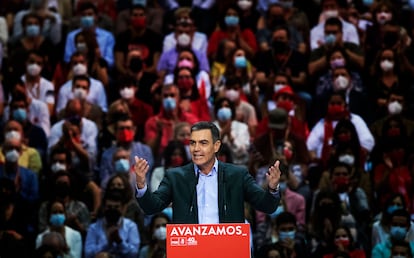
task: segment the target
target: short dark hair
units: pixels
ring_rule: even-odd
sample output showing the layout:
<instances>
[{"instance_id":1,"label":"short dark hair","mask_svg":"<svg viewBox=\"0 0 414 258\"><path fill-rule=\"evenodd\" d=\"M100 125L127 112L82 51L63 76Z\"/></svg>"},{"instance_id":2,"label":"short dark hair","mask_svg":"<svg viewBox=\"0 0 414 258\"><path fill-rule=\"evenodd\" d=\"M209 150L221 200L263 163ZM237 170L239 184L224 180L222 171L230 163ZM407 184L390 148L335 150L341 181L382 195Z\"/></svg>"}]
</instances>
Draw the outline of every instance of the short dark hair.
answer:
<instances>
[{"instance_id":1,"label":"short dark hair","mask_svg":"<svg viewBox=\"0 0 414 258\"><path fill-rule=\"evenodd\" d=\"M66 155L66 163L68 164L72 164L72 156L70 151L66 148L65 148L61 145L57 144L58 145L54 145L56 146L52 148L50 153L49 160L52 161L54 155L57 155L62 154Z\"/></svg>"},{"instance_id":2,"label":"short dark hair","mask_svg":"<svg viewBox=\"0 0 414 258\"><path fill-rule=\"evenodd\" d=\"M135 125L132 118L129 114L121 114L117 117L116 118L114 122L114 128L116 131L117 127L118 122L132 121L133 125L135 126Z\"/></svg>"},{"instance_id":3,"label":"short dark hair","mask_svg":"<svg viewBox=\"0 0 414 258\"><path fill-rule=\"evenodd\" d=\"M392 243L391 250L390 250L392 255L392 249L397 246L402 247L403 247L407 248L409 256L406 258L410 258L413 257L412 254L411 246L410 243L404 240L394 240Z\"/></svg>"},{"instance_id":4,"label":"short dark hair","mask_svg":"<svg viewBox=\"0 0 414 258\"><path fill-rule=\"evenodd\" d=\"M86 10L91 9L93 10L95 14L98 14L98 10L95 4L91 3L93 2L85 1L87 2L84 2L79 5L78 12L81 13Z\"/></svg>"},{"instance_id":5,"label":"short dark hair","mask_svg":"<svg viewBox=\"0 0 414 258\"><path fill-rule=\"evenodd\" d=\"M123 191L122 191L119 189L107 189L105 192L103 200L103 205L105 205L105 202L109 200L110 201L119 202L124 205L125 203L125 199L123 195ZM129 187L129 186L130 185L126 186Z\"/></svg>"},{"instance_id":6,"label":"short dark hair","mask_svg":"<svg viewBox=\"0 0 414 258\"><path fill-rule=\"evenodd\" d=\"M338 26L340 30L341 34L342 32L343 26L341 20L339 18L335 17L330 17L332 18L328 18L325 22L324 28L325 27L330 25L333 26Z\"/></svg>"},{"instance_id":7,"label":"short dark hair","mask_svg":"<svg viewBox=\"0 0 414 258\"><path fill-rule=\"evenodd\" d=\"M43 23L43 18L37 14L33 12L28 12L30 13L25 14L22 19L21 22L22 27L24 27L28 19L33 18L37 19L39 22L40 27L42 27Z\"/></svg>"},{"instance_id":8,"label":"short dark hair","mask_svg":"<svg viewBox=\"0 0 414 258\"><path fill-rule=\"evenodd\" d=\"M345 163L341 162L338 161L338 162L333 163L330 167L330 176L332 176L333 172L335 169L336 168L341 167L345 167L350 177L352 173L352 169L351 166Z\"/></svg>"},{"instance_id":9,"label":"short dark hair","mask_svg":"<svg viewBox=\"0 0 414 258\"><path fill-rule=\"evenodd\" d=\"M283 224L290 223L294 224L295 226L297 223L296 217L291 213L289 212L283 212L279 214L276 219L276 226L278 227Z\"/></svg>"},{"instance_id":10,"label":"short dark hair","mask_svg":"<svg viewBox=\"0 0 414 258\"><path fill-rule=\"evenodd\" d=\"M88 86L90 89L91 82L89 76L85 75L75 75L72 80L72 85L74 85L76 81L86 81L88 82Z\"/></svg>"},{"instance_id":11,"label":"short dark hair","mask_svg":"<svg viewBox=\"0 0 414 258\"><path fill-rule=\"evenodd\" d=\"M212 135L213 141L213 143L218 142L216 141L220 140L220 132L218 128L214 123L206 121L202 121L196 123L191 126L191 132L208 129L209 130L210 130Z\"/></svg>"}]
</instances>

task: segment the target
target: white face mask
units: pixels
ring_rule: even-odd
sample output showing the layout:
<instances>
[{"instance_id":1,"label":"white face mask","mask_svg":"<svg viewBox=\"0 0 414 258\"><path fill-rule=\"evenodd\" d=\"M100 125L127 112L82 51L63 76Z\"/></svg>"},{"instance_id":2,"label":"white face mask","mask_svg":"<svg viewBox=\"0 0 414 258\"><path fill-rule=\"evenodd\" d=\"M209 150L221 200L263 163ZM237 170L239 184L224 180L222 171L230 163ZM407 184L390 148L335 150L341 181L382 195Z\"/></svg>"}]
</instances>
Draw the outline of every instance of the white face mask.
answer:
<instances>
[{"instance_id":1,"label":"white face mask","mask_svg":"<svg viewBox=\"0 0 414 258\"><path fill-rule=\"evenodd\" d=\"M5 153L5 158L7 162L16 163L18 160L20 156L20 154L17 150L13 149L14 150L10 150Z\"/></svg>"},{"instance_id":2,"label":"white face mask","mask_svg":"<svg viewBox=\"0 0 414 258\"><path fill-rule=\"evenodd\" d=\"M237 2L238 5L241 10L246 10L250 9L252 5L252 1L246 0L241 0Z\"/></svg>"},{"instance_id":3,"label":"white face mask","mask_svg":"<svg viewBox=\"0 0 414 258\"><path fill-rule=\"evenodd\" d=\"M340 160L338 161L346 164L352 166L354 165L355 159L353 155L348 154L344 154L344 155L339 156L338 160Z\"/></svg>"},{"instance_id":4,"label":"white face mask","mask_svg":"<svg viewBox=\"0 0 414 258\"><path fill-rule=\"evenodd\" d=\"M279 91L279 90L285 86L284 84L274 84L274 91L275 93Z\"/></svg>"},{"instance_id":5,"label":"white face mask","mask_svg":"<svg viewBox=\"0 0 414 258\"><path fill-rule=\"evenodd\" d=\"M32 76L36 76L39 75L42 69L43 68L39 65L35 63L27 65L27 73Z\"/></svg>"},{"instance_id":6,"label":"white face mask","mask_svg":"<svg viewBox=\"0 0 414 258\"><path fill-rule=\"evenodd\" d=\"M378 23L381 24L385 24L386 22L391 20L392 16L392 14L388 12L379 12L381 13L377 13L376 18Z\"/></svg>"},{"instance_id":7,"label":"white face mask","mask_svg":"<svg viewBox=\"0 0 414 258\"><path fill-rule=\"evenodd\" d=\"M347 77L341 75L336 78L334 82L334 86L335 90L343 90L347 89L348 85L349 87L349 82L348 78L345 78Z\"/></svg>"},{"instance_id":8,"label":"white face mask","mask_svg":"<svg viewBox=\"0 0 414 258\"><path fill-rule=\"evenodd\" d=\"M135 93L134 92L133 88L131 87L126 87L121 90L120 89L120 94L123 99L129 99L133 98Z\"/></svg>"},{"instance_id":9,"label":"white face mask","mask_svg":"<svg viewBox=\"0 0 414 258\"><path fill-rule=\"evenodd\" d=\"M13 130L12 131L6 132L5 136L5 140L10 140L14 139L19 141L21 140L21 136L20 132Z\"/></svg>"},{"instance_id":10,"label":"white face mask","mask_svg":"<svg viewBox=\"0 0 414 258\"><path fill-rule=\"evenodd\" d=\"M401 113L403 108L401 104L397 101L393 101L388 104L388 110L390 115L400 114Z\"/></svg>"},{"instance_id":11,"label":"white face mask","mask_svg":"<svg viewBox=\"0 0 414 258\"><path fill-rule=\"evenodd\" d=\"M189 35L185 33L181 33L177 38L177 44L182 47L184 47L189 46L191 42L191 38L190 35Z\"/></svg>"},{"instance_id":12,"label":"white face mask","mask_svg":"<svg viewBox=\"0 0 414 258\"><path fill-rule=\"evenodd\" d=\"M326 10L328 11L324 11L324 16L326 19L338 17L339 13L338 15L338 10Z\"/></svg>"},{"instance_id":13,"label":"white face mask","mask_svg":"<svg viewBox=\"0 0 414 258\"><path fill-rule=\"evenodd\" d=\"M74 66L73 67L73 74L76 75L86 75L88 71L87 70L87 66L83 64L79 63Z\"/></svg>"},{"instance_id":14,"label":"white face mask","mask_svg":"<svg viewBox=\"0 0 414 258\"><path fill-rule=\"evenodd\" d=\"M383 60L385 61L381 61L380 66L382 70L386 72L391 71L394 67L394 63L388 60Z\"/></svg>"},{"instance_id":15,"label":"white face mask","mask_svg":"<svg viewBox=\"0 0 414 258\"><path fill-rule=\"evenodd\" d=\"M225 97L226 97L231 101L233 102L238 100L240 95L240 92L238 90L230 89L225 91Z\"/></svg>"},{"instance_id":16,"label":"white face mask","mask_svg":"<svg viewBox=\"0 0 414 258\"><path fill-rule=\"evenodd\" d=\"M167 232L166 227L162 226L156 229L155 230L153 235L157 240L161 240L162 241L166 239L166 234Z\"/></svg>"},{"instance_id":17,"label":"white face mask","mask_svg":"<svg viewBox=\"0 0 414 258\"><path fill-rule=\"evenodd\" d=\"M59 171L66 171L66 165L64 163L56 162L52 164L51 167L51 171L55 173Z\"/></svg>"},{"instance_id":18,"label":"white face mask","mask_svg":"<svg viewBox=\"0 0 414 258\"><path fill-rule=\"evenodd\" d=\"M75 88L77 89L74 89L73 93L75 98L83 100L86 99L87 95L87 91L85 89L79 88Z\"/></svg>"}]
</instances>

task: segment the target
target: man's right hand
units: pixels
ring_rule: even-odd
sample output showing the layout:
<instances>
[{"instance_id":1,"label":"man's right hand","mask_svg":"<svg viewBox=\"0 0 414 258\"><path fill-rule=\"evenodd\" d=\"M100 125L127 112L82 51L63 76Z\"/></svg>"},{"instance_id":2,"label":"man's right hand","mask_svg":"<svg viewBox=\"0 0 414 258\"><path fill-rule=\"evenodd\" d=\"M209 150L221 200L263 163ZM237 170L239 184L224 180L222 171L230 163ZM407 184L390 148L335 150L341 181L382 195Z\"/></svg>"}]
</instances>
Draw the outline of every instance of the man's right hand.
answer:
<instances>
[{"instance_id":1,"label":"man's right hand","mask_svg":"<svg viewBox=\"0 0 414 258\"><path fill-rule=\"evenodd\" d=\"M141 189L145 187L146 183L146 173L147 173L149 169L149 165L147 161L144 159L137 156L135 156L135 161L134 170L136 177L136 182L138 189Z\"/></svg>"}]
</instances>

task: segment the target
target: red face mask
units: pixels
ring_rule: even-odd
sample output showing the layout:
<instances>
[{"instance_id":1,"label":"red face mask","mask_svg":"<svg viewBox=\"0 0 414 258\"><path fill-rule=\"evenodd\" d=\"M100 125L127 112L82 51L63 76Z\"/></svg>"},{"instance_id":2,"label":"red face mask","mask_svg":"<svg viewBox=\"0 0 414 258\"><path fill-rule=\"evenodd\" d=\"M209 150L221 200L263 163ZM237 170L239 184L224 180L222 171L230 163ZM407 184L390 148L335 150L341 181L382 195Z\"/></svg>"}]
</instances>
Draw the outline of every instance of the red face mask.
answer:
<instances>
[{"instance_id":1,"label":"red face mask","mask_svg":"<svg viewBox=\"0 0 414 258\"><path fill-rule=\"evenodd\" d=\"M184 161L184 159L180 156L175 156L171 158L171 166L173 167L177 167L182 165Z\"/></svg>"},{"instance_id":2,"label":"red face mask","mask_svg":"<svg viewBox=\"0 0 414 258\"><path fill-rule=\"evenodd\" d=\"M185 91L187 91L191 89L193 85L193 80L190 78L182 78L178 79L177 83L179 88Z\"/></svg>"},{"instance_id":3,"label":"red face mask","mask_svg":"<svg viewBox=\"0 0 414 258\"><path fill-rule=\"evenodd\" d=\"M118 133L118 137L117 137L119 142L124 143L128 143L132 142L134 138L134 134L132 130L130 130L124 129Z\"/></svg>"},{"instance_id":4,"label":"red face mask","mask_svg":"<svg viewBox=\"0 0 414 258\"><path fill-rule=\"evenodd\" d=\"M390 128L389 130L388 128L387 135L392 137L399 136L400 136L400 128Z\"/></svg>"},{"instance_id":5,"label":"red face mask","mask_svg":"<svg viewBox=\"0 0 414 258\"><path fill-rule=\"evenodd\" d=\"M280 101L277 103L277 107L280 108L284 109L288 112L292 110L294 107L294 103L292 101L288 100L282 100L284 101Z\"/></svg>"},{"instance_id":6,"label":"red face mask","mask_svg":"<svg viewBox=\"0 0 414 258\"><path fill-rule=\"evenodd\" d=\"M284 155L287 161L290 161L292 159L293 153L289 148L284 148L283 153L284 151Z\"/></svg>"},{"instance_id":7,"label":"red face mask","mask_svg":"<svg viewBox=\"0 0 414 258\"><path fill-rule=\"evenodd\" d=\"M146 24L146 18L144 17L136 17L131 19L131 23L134 28L140 29L145 28Z\"/></svg>"},{"instance_id":8,"label":"red face mask","mask_svg":"<svg viewBox=\"0 0 414 258\"><path fill-rule=\"evenodd\" d=\"M349 179L350 178L341 176L342 177L336 177L332 182L333 185L335 190L339 192L343 192L347 191L349 184Z\"/></svg>"},{"instance_id":9,"label":"red face mask","mask_svg":"<svg viewBox=\"0 0 414 258\"><path fill-rule=\"evenodd\" d=\"M328 108L328 115L331 116L335 116L335 117L339 116L344 113L345 109L344 106L340 105L329 105Z\"/></svg>"},{"instance_id":10,"label":"red face mask","mask_svg":"<svg viewBox=\"0 0 414 258\"><path fill-rule=\"evenodd\" d=\"M338 245L342 245L345 248L349 247L350 243L350 242L349 238L339 238L341 239L336 239L335 241L335 245L340 246Z\"/></svg>"}]
</instances>

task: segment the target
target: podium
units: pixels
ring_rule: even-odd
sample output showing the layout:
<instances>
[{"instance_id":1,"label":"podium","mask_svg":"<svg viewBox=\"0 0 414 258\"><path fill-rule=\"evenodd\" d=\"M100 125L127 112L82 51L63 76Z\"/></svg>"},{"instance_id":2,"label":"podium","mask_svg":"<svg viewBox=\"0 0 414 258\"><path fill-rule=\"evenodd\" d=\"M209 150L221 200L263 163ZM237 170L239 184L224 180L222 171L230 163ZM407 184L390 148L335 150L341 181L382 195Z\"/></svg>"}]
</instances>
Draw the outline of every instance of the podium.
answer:
<instances>
[{"instance_id":1,"label":"podium","mask_svg":"<svg viewBox=\"0 0 414 258\"><path fill-rule=\"evenodd\" d=\"M250 225L245 223L225 223L223 224L167 224L167 237L166 246L167 258L188 258L192 257L203 258L220 257L227 258L250 258Z\"/></svg>"}]
</instances>

